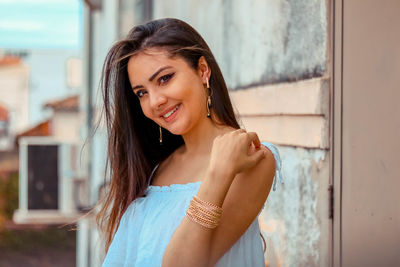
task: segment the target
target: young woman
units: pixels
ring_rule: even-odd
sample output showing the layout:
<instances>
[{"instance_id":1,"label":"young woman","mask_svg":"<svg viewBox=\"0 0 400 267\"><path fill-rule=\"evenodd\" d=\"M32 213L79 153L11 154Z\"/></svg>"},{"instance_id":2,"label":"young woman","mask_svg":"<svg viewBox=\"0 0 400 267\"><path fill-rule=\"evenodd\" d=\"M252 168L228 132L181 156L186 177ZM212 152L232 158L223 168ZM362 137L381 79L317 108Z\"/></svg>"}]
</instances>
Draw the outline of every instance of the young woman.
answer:
<instances>
[{"instance_id":1,"label":"young woman","mask_svg":"<svg viewBox=\"0 0 400 267\"><path fill-rule=\"evenodd\" d=\"M108 53L103 70L102 86L104 90L104 103L109 136L108 153L111 175L111 182L101 210L98 215L99 223L106 235L106 255L103 266L136 266L140 267L161 266L167 267L192 266L264 266L264 258L259 226L257 218L268 196L276 171L280 170L280 161L278 152L272 144L261 145L257 134L241 129L235 117L225 82L215 59L207 44L193 28L184 22L176 19L161 19L134 27L125 39L115 44Z\"/></svg>"}]
</instances>

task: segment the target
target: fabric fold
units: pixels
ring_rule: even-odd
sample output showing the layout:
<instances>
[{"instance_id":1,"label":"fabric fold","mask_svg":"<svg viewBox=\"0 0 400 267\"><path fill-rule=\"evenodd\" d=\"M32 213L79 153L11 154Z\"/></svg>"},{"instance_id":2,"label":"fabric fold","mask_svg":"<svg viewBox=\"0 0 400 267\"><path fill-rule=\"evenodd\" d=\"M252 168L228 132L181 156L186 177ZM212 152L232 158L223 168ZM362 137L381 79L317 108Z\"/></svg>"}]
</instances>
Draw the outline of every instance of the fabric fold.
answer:
<instances>
[{"instance_id":1,"label":"fabric fold","mask_svg":"<svg viewBox=\"0 0 400 267\"><path fill-rule=\"evenodd\" d=\"M284 182L282 174L282 163L279 151L276 147L276 146L270 143L266 142L262 142L262 144L266 146L273 154L276 162L276 170L274 178L273 187L273 191L276 191L276 186L277 176L283 186Z\"/></svg>"}]
</instances>

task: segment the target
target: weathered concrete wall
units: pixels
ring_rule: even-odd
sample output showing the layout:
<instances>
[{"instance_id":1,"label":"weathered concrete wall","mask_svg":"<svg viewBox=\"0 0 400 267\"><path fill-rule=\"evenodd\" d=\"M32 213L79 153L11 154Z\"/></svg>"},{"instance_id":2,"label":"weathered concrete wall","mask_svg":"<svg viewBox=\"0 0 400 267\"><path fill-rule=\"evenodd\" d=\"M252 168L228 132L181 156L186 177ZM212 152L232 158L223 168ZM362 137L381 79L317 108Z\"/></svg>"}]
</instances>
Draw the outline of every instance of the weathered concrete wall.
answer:
<instances>
[{"instance_id":1,"label":"weathered concrete wall","mask_svg":"<svg viewBox=\"0 0 400 267\"><path fill-rule=\"evenodd\" d=\"M199 31L209 44L219 63L228 85L232 89L252 86L254 85L287 81L320 76L325 72L327 34L326 29L326 8L325 1L317 0L251 0L247 1L235 0L224 1L207 0L203 1L189 0L153 0L153 18L175 17L186 21Z\"/></svg>"},{"instance_id":2,"label":"weathered concrete wall","mask_svg":"<svg viewBox=\"0 0 400 267\"><path fill-rule=\"evenodd\" d=\"M286 147L278 147L281 153L283 174L285 185L277 184L277 191L271 191L263 211L260 217L260 227L266 240L267 246L265 257L270 266L329 266L330 258L331 222L329 218L329 195L327 189L329 185L327 177L329 177L329 154L326 150Z\"/></svg>"},{"instance_id":3,"label":"weathered concrete wall","mask_svg":"<svg viewBox=\"0 0 400 267\"><path fill-rule=\"evenodd\" d=\"M314 77L325 76L327 33L326 0L251 0L247 1L233 0L153 0L153 18L173 17L185 20L200 32L210 46L219 63L229 88L235 90L230 93L238 113L247 129L257 131L262 140L278 144L283 163L284 186L278 183L277 190L271 192L265 207L260 217L260 226L267 243L266 259L271 266L329 266L331 246L331 222L329 218L329 149L327 132L329 123L329 77L290 84L284 82ZM104 53L116 35L124 35L130 28L132 23L140 23L141 4L146 1L136 0L123 0L117 17L113 8L106 8L96 16L94 73L97 80ZM98 135L93 145L92 158L93 190L97 190L100 174L103 170L103 158L98 154L105 146ZM99 253L95 252L97 234L92 231L84 231L87 226L82 224L80 234L80 251L85 251L86 246L91 246L92 267L99 262ZM102 29L106 26L112 28L106 36ZM112 25L119 24L119 33L115 33ZM259 100L259 98L273 99L274 103ZM91 244L85 244L84 239L93 238ZM316 135L312 142L304 137ZM316 119L317 123L305 124ZM280 85L264 85L278 82ZM81 253L82 260L88 255Z\"/></svg>"},{"instance_id":4,"label":"weathered concrete wall","mask_svg":"<svg viewBox=\"0 0 400 267\"><path fill-rule=\"evenodd\" d=\"M265 207L259 219L263 234L266 238L267 246L265 257L270 266L329 266L331 246L331 221L329 217L329 119L329 78L326 74L327 18L326 1L314 0L252 0L248 1L232 0L221 1L209 0L202 1L190 0L153 0L153 18L174 17L186 21L199 31L210 46L221 68L229 88L233 90L231 96L238 115L247 130L257 132L262 140L278 144L283 163L284 186L278 183L277 190L271 192ZM289 83L300 79L309 79L301 82ZM279 85L265 86L272 83L280 83ZM310 79L322 76L324 78Z\"/></svg>"},{"instance_id":5,"label":"weathered concrete wall","mask_svg":"<svg viewBox=\"0 0 400 267\"><path fill-rule=\"evenodd\" d=\"M283 83L264 85L248 88L244 90L230 90L230 97L233 104L237 111L240 122L244 128L258 133L260 138L276 144L312 148L316 148L325 149L329 148L329 99L330 79L324 77L310 79L289 83Z\"/></svg>"}]
</instances>

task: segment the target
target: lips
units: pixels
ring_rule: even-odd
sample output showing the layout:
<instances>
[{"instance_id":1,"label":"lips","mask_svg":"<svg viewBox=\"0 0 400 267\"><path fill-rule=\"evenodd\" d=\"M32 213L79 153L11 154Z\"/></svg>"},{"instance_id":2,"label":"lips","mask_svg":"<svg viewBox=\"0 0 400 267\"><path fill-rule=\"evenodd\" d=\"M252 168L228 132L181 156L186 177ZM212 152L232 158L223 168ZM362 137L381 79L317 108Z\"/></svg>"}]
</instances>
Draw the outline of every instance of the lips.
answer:
<instances>
[{"instance_id":1,"label":"lips","mask_svg":"<svg viewBox=\"0 0 400 267\"><path fill-rule=\"evenodd\" d=\"M180 111L181 104L179 104L174 107L175 108L169 109L170 111L166 113L162 117L164 121L164 122L169 123L175 120L178 115Z\"/></svg>"},{"instance_id":2,"label":"lips","mask_svg":"<svg viewBox=\"0 0 400 267\"><path fill-rule=\"evenodd\" d=\"M161 113L160 117L164 119L164 121L168 122L174 119L181 105L182 104L179 104L172 107L168 108Z\"/></svg>"},{"instance_id":3,"label":"lips","mask_svg":"<svg viewBox=\"0 0 400 267\"><path fill-rule=\"evenodd\" d=\"M180 104L173 106L169 108L168 108L161 113L160 116L161 117L165 118L164 117L164 115L168 113L178 107Z\"/></svg>"}]
</instances>

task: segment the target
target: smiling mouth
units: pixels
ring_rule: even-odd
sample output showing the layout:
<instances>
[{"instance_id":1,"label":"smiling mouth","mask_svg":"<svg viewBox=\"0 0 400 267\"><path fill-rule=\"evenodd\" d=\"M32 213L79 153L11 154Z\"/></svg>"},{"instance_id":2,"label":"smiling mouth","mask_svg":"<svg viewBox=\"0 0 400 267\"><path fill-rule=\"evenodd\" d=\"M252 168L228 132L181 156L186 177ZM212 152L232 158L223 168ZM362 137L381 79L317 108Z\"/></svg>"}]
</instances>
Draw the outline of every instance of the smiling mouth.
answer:
<instances>
[{"instance_id":1,"label":"smiling mouth","mask_svg":"<svg viewBox=\"0 0 400 267\"><path fill-rule=\"evenodd\" d=\"M165 119L169 118L170 116L176 112L179 108L180 104L179 103L176 107L169 112L163 115L162 117Z\"/></svg>"}]
</instances>

